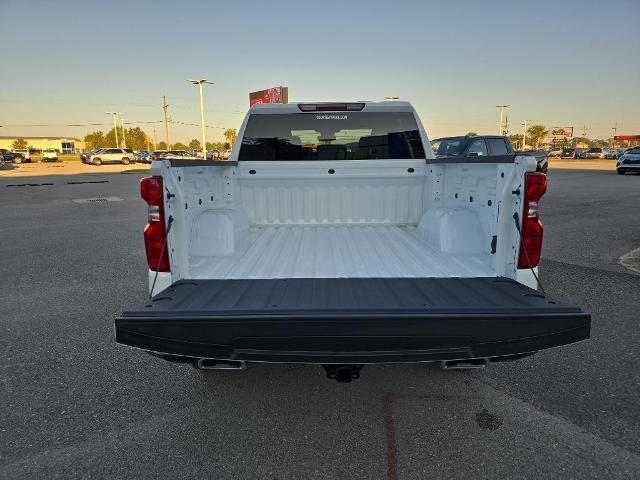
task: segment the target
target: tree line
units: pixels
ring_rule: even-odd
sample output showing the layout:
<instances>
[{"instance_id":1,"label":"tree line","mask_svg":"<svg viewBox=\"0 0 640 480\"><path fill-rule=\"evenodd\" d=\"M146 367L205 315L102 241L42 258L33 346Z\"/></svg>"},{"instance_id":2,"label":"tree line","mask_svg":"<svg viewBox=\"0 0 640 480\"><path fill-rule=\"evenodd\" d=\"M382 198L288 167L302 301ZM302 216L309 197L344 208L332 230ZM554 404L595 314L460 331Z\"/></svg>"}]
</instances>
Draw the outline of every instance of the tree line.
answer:
<instances>
[{"instance_id":1,"label":"tree line","mask_svg":"<svg viewBox=\"0 0 640 480\"><path fill-rule=\"evenodd\" d=\"M163 140L154 145L153 140L142 130L138 127L125 128L127 129L118 128L118 144L122 147L130 148L134 150L202 150L201 142L197 139L193 139L187 144L179 142L168 145ZM106 133L102 131L95 131L85 135L84 140L86 149L110 148L116 146L116 134L113 128ZM208 151L213 150L226 150L231 148L237 137L237 129L226 129L223 134L226 140L225 142L206 142L206 148Z\"/></svg>"}]
</instances>

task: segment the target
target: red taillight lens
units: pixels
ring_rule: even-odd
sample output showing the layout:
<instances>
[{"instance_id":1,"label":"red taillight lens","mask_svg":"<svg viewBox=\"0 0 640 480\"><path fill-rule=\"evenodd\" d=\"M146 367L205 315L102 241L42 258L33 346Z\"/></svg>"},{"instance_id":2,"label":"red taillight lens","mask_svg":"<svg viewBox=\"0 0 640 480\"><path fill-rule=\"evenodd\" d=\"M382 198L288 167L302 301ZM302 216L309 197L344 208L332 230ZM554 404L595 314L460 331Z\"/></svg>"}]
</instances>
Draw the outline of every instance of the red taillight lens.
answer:
<instances>
[{"instance_id":1,"label":"red taillight lens","mask_svg":"<svg viewBox=\"0 0 640 480\"><path fill-rule=\"evenodd\" d=\"M165 244L166 236L166 231L164 215L163 190L163 184L162 177L156 176L142 178L140 185L141 195L148 205L148 223L144 231L144 237L147 260L148 265L151 270L162 272L166 272L170 271L170 266L168 254L168 250Z\"/></svg>"},{"instance_id":2,"label":"red taillight lens","mask_svg":"<svg viewBox=\"0 0 640 480\"><path fill-rule=\"evenodd\" d=\"M518 268L528 268L537 266L540 261L543 237L543 228L539 218L538 202L547 190L547 179L545 174L537 172L526 172L525 177L524 201L522 230L522 239L520 247L518 262Z\"/></svg>"}]
</instances>

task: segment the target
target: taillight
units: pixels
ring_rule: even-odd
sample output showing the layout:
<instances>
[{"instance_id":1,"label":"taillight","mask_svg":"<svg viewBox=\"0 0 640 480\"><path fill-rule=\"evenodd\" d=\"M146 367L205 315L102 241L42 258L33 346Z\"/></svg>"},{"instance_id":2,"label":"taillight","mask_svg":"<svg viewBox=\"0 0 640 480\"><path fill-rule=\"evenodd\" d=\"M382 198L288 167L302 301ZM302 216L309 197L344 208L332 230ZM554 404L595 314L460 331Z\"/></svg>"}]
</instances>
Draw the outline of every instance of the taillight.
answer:
<instances>
[{"instance_id":1,"label":"taillight","mask_svg":"<svg viewBox=\"0 0 640 480\"><path fill-rule=\"evenodd\" d=\"M309 104L298 104L299 109L304 112L309 112L344 111L360 111L364 109L365 104L361 102L356 103L331 103Z\"/></svg>"},{"instance_id":2,"label":"taillight","mask_svg":"<svg viewBox=\"0 0 640 480\"><path fill-rule=\"evenodd\" d=\"M165 244L166 238L166 230L164 214L163 191L163 181L161 176L151 176L142 179L140 185L141 195L148 205L148 223L144 230L144 237L147 260L148 265L151 270L162 272L170 272L170 266L167 248Z\"/></svg>"},{"instance_id":3,"label":"taillight","mask_svg":"<svg viewBox=\"0 0 640 480\"><path fill-rule=\"evenodd\" d=\"M526 172L525 176L524 203L522 229L522 236L519 254L518 264L518 268L527 268L537 266L540 261L543 237L543 228L539 218L539 201L546 191L547 187L547 179L545 174L538 172Z\"/></svg>"}]
</instances>

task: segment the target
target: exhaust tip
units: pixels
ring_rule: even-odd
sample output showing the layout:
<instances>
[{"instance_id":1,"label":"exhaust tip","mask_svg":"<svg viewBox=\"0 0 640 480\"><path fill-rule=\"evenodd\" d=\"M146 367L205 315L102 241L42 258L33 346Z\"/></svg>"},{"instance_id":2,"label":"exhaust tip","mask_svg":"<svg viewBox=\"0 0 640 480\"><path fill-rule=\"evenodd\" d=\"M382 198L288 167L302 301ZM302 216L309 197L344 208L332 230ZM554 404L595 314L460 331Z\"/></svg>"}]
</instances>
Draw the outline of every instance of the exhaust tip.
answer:
<instances>
[{"instance_id":1,"label":"exhaust tip","mask_svg":"<svg viewBox=\"0 0 640 480\"><path fill-rule=\"evenodd\" d=\"M203 370L246 370L246 365L244 361L227 360L223 360L206 358L200 358L194 365L196 369Z\"/></svg>"},{"instance_id":2,"label":"exhaust tip","mask_svg":"<svg viewBox=\"0 0 640 480\"><path fill-rule=\"evenodd\" d=\"M441 369L445 370L452 369L481 369L486 367L489 362L489 358L473 358L471 359L449 360L441 361L440 363Z\"/></svg>"}]
</instances>

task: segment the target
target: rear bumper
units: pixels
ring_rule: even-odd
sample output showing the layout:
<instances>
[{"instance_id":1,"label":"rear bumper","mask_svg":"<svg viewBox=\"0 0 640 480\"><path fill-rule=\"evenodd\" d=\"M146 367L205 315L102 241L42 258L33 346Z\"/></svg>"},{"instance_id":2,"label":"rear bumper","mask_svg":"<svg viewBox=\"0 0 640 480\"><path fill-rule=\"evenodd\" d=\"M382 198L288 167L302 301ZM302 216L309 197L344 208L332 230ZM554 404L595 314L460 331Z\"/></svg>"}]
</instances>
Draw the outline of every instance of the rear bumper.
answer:
<instances>
[{"instance_id":1,"label":"rear bumper","mask_svg":"<svg viewBox=\"0 0 640 480\"><path fill-rule=\"evenodd\" d=\"M269 321L260 325L242 320L214 325L210 322L183 320L162 324L163 336L150 334L160 332L148 329L149 325L142 325L134 320L120 320L116 332L116 342L157 353L189 357L264 362L321 363L348 363L419 362L515 355L568 344L589 338L590 330L588 318L533 318L521 319L529 324L526 329L513 328L511 319L479 318L444 318L440 317L417 323L411 319L394 318L392 327L389 318L382 322L371 319L350 322L347 329L333 321L319 320L296 323L289 321Z\"/></svg>"},{"instance_id":2,"label":"rear bumper","mask_svg":"<svg viewBox=\"0 0 640 480\"><path fill-rule=\"evenodd\" d=\"M139 310L124 313L115 320L116 341L121 344L165 355L262 362L341 363L421 362L516 355L571 343L590 338L590 315L575 307L566 306L512 280L496 278L453 279L320 279L185 281L172 285Z\"/></svg>"}]
</instances>

